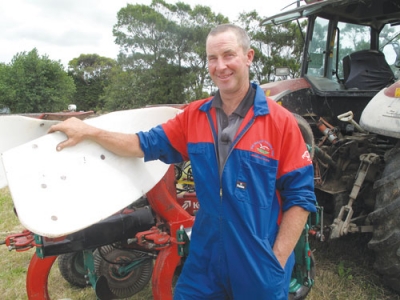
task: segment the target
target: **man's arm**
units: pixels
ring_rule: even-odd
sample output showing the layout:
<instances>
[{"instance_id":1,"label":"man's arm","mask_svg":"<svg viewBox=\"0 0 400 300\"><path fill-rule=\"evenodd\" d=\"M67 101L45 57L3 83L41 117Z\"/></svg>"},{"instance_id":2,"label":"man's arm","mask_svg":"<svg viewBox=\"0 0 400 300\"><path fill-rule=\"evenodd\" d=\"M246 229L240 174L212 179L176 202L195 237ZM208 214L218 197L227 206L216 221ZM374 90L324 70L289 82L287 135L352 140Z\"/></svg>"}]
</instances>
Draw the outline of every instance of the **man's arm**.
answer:
<instances>
[{"instance_id":1,"label":"man's arm","mask_svg":"<svg viewBox=\"0 0 400 300\"><path fill-rule=\"evenodd\" d=\"M303 230L306 223L309 212L298 206L293 206L283 213L281 222L276 240L273 247L273 251L283 269L286 264L288 258L294 249Z\"/></svg>"},{"instance_id":2,"label":"man's arm","mask_svg":"<svg viewBox=\"0 0 400 300\"><path fill-rule=\"evenodd\" d=\"M140 146L140 142L138 136L135 134L128 134L115 132L111 132L100 129L87 124L79 119L75 118L70 118L65 121L52 126L49 130L49 133L60 131L67 135L67 139L57 145L57 151L60 151L65 148L73 146L86 139L91 140L99 144L108 150L118 155L128 157L130 156L135 157L143 157L144 154Z\"/></svg>"}]
</instances>

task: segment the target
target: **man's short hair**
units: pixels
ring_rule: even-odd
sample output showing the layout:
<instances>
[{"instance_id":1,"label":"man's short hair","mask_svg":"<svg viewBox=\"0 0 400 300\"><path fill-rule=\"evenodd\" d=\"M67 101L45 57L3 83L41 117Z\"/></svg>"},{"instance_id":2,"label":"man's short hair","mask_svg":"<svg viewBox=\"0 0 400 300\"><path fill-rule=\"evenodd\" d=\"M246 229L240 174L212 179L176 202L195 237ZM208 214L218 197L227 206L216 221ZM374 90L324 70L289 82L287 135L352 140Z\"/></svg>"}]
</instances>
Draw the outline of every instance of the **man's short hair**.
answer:
<instances>
[{"instance_id":1,"label":"man's short hair","mask_svg":"<svg viewBox=\"0 0 400 300\"><path fill-rule=\"evenodd\" d=\"M231 31L236 35L238 43L243 49L244 52L248 51L251 48L250 39L246 31L242 28L234 24L226 23L228 24L221 24L212 29L209 33L207 37L208 41L208 37L217 35L224 32Z\"/></svg>"}]
</instances>

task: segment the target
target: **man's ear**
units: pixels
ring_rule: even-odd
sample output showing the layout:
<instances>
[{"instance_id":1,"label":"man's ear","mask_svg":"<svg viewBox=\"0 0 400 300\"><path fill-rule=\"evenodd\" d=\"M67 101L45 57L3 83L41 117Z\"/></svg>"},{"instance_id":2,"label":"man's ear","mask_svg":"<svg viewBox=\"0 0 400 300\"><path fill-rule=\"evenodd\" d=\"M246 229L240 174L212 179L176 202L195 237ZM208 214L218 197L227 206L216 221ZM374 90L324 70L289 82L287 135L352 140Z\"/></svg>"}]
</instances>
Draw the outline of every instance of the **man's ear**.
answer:
<instances>
[{"instance_id":1,"label":"man's ear","mask_svg":"<svg viewBox=\"0 0 400 300\"><path fill-rule=\"evenodd\" d=\"M255 51L253 49L249 49L247 53L247 65L249 68L254 58Z\"/></svg>"}]
</instances>

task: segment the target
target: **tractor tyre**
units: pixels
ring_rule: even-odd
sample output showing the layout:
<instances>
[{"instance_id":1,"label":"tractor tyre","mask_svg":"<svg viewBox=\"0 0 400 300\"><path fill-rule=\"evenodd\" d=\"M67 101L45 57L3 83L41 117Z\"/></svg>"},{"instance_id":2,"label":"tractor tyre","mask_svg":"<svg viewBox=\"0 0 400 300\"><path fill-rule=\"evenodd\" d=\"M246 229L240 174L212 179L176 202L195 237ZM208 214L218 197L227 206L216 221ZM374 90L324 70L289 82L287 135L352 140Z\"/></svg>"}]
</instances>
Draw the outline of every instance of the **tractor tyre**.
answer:
<instances>
[{"instance_id":1,"label":"tractor tyre","mask_svg":"<svg viewBox=\"0 0 400 300\"><path fill-rule=\"evenodd\" d=\"M86 273L84 267L84 260L82 251L77 251L79 252L75 252L59 255L58 258L58 266L61 274L64 279L72 285L76 287L83 288L89 285L85 277Z\"/></svg>"},{"instance_id":2,"label":"tractor tyre","mask_svg":"<svg viewBox=\"0 0 400 300\"><path fill-rule=\"evenodd\" d=\"M142 290L148 283L152 277L153 261L145 254L141 252L128 249L128 250L116 248L111 245L107 245L99 248L94 251L93 255L96 275L99 276L103 276L107 279L108 285L113 294L119 298L116 299L122 299L130 297ZM141 263L131 270L127 270L122 273L120 271L120 267L124 267L138 260L142 260Z\"/></svg>"},{"instance_id":3,"label":"tractor tyre","mask_svg":"<svg viewBox=\"0 0 400 300\"><path fill-rule=\"evenodd\" d=\"M398 293L400 293L400 199L400 146L388 152L385 156L385 168L381 178L375 182L374 187L377 191L376 203L374 211L368 215L374 227L373 236L367 246L376 252L376 260L373 267L383 276L383 282Z\"/></svg>"},{"instance_id":4,"label":"tractor tyre","mask_svg":"<svg viewBox=\"0 0 400 300\"><path fill-rule=\"evenodd\" d=\"M295 113L292 114L295 118L297 122L302 135L305 142L308 147L310 154L311 158L313 158L314 157L315 145L313 132L311 127L307 121L306 119L305 119L301 116Z\"/></svg>"}]
</instances>

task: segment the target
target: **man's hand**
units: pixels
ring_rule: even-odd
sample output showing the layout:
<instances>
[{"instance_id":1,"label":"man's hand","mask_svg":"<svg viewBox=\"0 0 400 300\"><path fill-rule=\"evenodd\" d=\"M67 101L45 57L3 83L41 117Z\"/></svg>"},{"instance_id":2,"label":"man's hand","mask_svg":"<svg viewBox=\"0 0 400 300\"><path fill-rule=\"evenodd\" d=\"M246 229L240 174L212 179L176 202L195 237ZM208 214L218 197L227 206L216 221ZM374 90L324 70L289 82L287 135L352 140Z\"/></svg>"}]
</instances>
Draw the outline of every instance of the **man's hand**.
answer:
<instances>
[{"instance_id":1,"label":"man's hand","mask_svg":"<svg viewBox=\"0 0 400 300\"><path fill-rule=\"evenodd\" d=\"M273 252L283 268L285 267L288 258L294 249L303 230L308 218L309 212L298 206L293 206L283 214L277 238L273 247Z\"/></svg>"},{"instance_id":2,"label":"man's hand","mask_svg":"<svg viewBox=\"0 0 400 300\"><path fill-rule=\"evenodd\" d=\"M91 140L97 143L106 149L118 155L126 157L143 157L144 154L140 146L140 142L138 136L135 134L129 134L117 132L112 132L100 129L96 127L87 124L79 119L73 117L68 119L65 121L52 126L49 130L49 133L60 131L67 135L67 139L57 145L57 151L60 151L65 148L73 146L84 140Z\"/></svg>"},{"instance_id":3,"label":"man's hand","mask_svg":"<svg viewBox=\"0 0 400 300\"><path fill-rule=\"evenodd\" d=\"M67 140L62 142L57 145L57 151L60 151L66 147L73 146L77 144L90 136L90 132L96 130L95 128L85 123L81 120L77 118L73 117L68 119L63 122L57 124L50 127L48 133L52 133L58 131L60 131L67 135Z\"/></svg>"}]
</instances>

